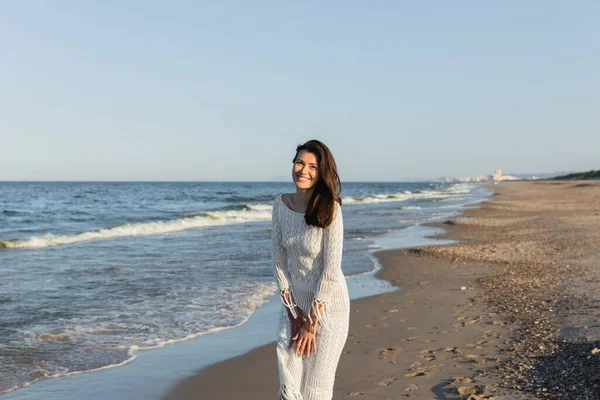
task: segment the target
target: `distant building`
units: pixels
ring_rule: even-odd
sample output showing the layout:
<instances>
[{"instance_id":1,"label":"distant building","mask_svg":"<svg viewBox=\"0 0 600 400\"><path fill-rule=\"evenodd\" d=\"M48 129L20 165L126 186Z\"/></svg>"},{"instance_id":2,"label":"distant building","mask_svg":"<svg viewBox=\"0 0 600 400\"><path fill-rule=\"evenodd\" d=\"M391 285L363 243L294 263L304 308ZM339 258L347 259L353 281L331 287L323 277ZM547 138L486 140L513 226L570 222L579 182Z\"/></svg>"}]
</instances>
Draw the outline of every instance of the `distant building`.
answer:
<instances>
[{"instance_id":1,"label":"distant building","mask_svg":"<svg viewBox=\"0 0 600 400\"><path fill-rule=\"evenodd\" d=\"M492 182L496 183L502 181L508 181L521 180L522 178L516 176L508 175L503 175L501 169L496 169L494 173L489 175L481 176L473 176L465 178L447 177L442 177L432 180L437 182L454 183L463 183L486 182Z\"/></svg>"},{"instance_id":2,"label":"distant building","mask_svg":"<svg viewBox=\"0 0 600 400\"><path fill-rule=\"evenodd\" d=\"M502 180L502 170L500 169L496 169L494 174L493 175L493 179L494 181L498 181Z\"/></svg>"}]
</instances>

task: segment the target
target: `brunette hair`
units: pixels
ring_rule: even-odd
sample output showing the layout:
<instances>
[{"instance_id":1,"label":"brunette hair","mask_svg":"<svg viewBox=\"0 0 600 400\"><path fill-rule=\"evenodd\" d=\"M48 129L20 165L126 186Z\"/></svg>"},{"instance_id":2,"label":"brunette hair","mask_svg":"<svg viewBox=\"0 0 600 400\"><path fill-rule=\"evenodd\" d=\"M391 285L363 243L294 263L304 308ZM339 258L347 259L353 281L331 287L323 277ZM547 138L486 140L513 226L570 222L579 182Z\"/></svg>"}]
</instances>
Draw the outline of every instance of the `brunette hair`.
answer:
<instances>
[{"instance_id":1,"label":"brunette hair","mask_svg":"<svg viewBox=\"0 0 600 400\"><path fill-rule=\"evenodd\" d=\"M332 154L328 147L323 143L317 140L310 140L305 143L297 146L293 162L295 162L298 155L303 149L313 154L316 155L319 178L309 201L304 218L307 224L323 228L327 228L332 222L334 218L335 206L335 202L343 204L340 196L341 190L341 182L337 170L336 164Z\"/></svg>"}]
</instances>

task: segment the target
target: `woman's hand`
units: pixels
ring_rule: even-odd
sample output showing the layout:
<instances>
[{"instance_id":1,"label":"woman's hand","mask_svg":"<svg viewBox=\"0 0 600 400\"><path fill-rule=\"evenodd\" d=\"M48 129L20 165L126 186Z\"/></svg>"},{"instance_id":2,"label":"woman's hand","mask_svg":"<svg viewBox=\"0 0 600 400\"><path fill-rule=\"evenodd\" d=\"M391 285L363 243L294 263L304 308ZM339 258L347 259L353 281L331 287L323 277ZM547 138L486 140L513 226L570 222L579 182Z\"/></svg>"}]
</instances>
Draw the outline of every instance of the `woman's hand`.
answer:
<instances>
[{"instance_id":1,"label":"woman's hand","mask_svg":"<svg viewBox=\"0 0 600 400\"><path fill-rule=\"evenodd\" d=\"M294 318L288 311L289 320L290 318L291 330L290 340L289 344L288 349L291 349L294 343L295 339L292 338L297 337L297 336L304 323L302 316L299 314L298 318Z\"/></svg>"},{"instance_id":2,"label":"woman's hand","mask_svg":"<svg viewBox=\"0 0 600 400\"><path fill-rule=\"evenodd\" d=\"M319 316L324 314L325 310L325 305L323 302L316 300L313 304L310 310L310 318L312 319L313 323L314 326L318 325L319 320Z\"/></svg>"},{"instance_id":3,"label":"woman's hand","mask_svg":"<svg viewBox=\"0 0 600 400\"><path fill-rule=\"evenodd\" d=\"M290 349L293 341L297 341L295 354L298 356L303 356L305 353L307 357L313 353L317 351L316 334L316 325L312 325L308 322L304 322L296 335L292 336L290 344Z\"/></svg>"}]
</instances>

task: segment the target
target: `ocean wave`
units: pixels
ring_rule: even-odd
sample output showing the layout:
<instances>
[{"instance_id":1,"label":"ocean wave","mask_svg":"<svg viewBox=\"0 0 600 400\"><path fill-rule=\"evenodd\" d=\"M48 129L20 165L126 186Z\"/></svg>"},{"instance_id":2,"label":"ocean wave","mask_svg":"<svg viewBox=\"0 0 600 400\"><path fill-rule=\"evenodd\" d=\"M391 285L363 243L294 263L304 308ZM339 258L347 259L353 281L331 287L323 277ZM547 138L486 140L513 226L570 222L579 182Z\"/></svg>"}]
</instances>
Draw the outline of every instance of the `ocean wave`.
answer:
<instances>
[{"instance_id":1,"label":"ocean wave","mask_svg":"<svg viewBox=\"0 0 600 400\"><path fill-rule=\"evenodd\" d=\"M270 212L272 208L272 204L245 204L241 205L237 204L238 205L230 205L224 206L216 210L209 211L205 210L201 211L190 211L179 214L186 217L205 215L208 213L218 211L216 212L231 211L265 211L265 210Z\"/></svg>"},{"instance_id":2,"label":"ocean wave","mask_svg":"<svg viewBox=\"0 0 600 400\"><path fill-rule=\"evenodd\" d=\"M218 191L212 194L202 195L189 195L183 194L175 196L170 195L164 197L164 200L178 202L191 200L202 203L211 203L215 202L222 203L235 203L233 204L260 202L267 202L273 200L273 196L271 193L267 193L255 195L242 195L224 191Z\"/></svg>"},{"instance_id":3,"label":"ocean wave","mask_svg":"<svg viewBox=\"0 0 600 400\"><path fill-rule=\"evenodd\" d=\"M22 214L22 212L14 210L6 209L5 211L4 209L2 213L5 215L17 215Z\"/></svg>"},{"instance_id":4,"label":"ocean wave","mask_svg":"<svg viewBox=\"0 0 600 400\"><path fill-rule=\"evenodd\" d=\"M228 296L231 303L222 303L217 310L225 319L215 316L216 325L202 325L202 312L206 307L205 303L197 306L197 315L192 311L187 318L183 318L177 325L170 324L166 320L151 326L132 323L99 322L91 318L85 319L77 318L55 321L55 323L63 321L67 326L46 330L42 327L38 327L38 331L23 331L22 336L26 343L26 347L41 350L56 343L62 343L66 346L75 346L70 351L70 357L81 352L93 352L104 353L106 348L111 347L124 351L123 359L109 361L106 365L99 366L95 361L93 367L88 368L84 365L78 365L76 370L54 362L30 372L27 381L5 387L0 382L0 395L5 394L43 380L100 371L122 366L136 360L138 351L160 348L171 344L194 339L200 336L239 327L247 322L257 309L265 303L278 291L274 282L248 282L236 287L242 289L236 292L232 287L221 288L227 296L221 296L220 300ZM188 306L194 306L193 301Z\"/></svg>"},{"instance_id":5,"label":"ocean wave","mask_svg":"<svg viewBox=\"0 0 600 400\"><path fill-rule=\"evenodd\" d=\"M156 235L196 228L244 223L270 220L272 206L268 204L245 205L242 209L228 209L200 212L196 215L174 220L137 223L125 223L103 229L70 235L56 236L50 233L43 236L32 237L28 239L15 239L0 241L0 249L15 249L38 248L70 244L93 240L112 239L120 237Z\"/></svg>"},{"instance_id":6,"label":"ocean wave","mask_svg":"<svg viewBox=\"0 0 600 400\"><path fill-rule=\"evenodd\" d=\"M189 229L263 221L269 221L271 217L272 204L257 203L227 206L217 210L207 211L194 211L183 213L181 218L173 220L135 223L125 223L114 226L92 231L88 231L70 235L55 235L51 233L41 236L35 236L28 239L21 238L5 240L0 240L0 249L22 249L39 248L71 244L95 240L112 239L121 237L154 235L180 231ZM445 190L404 191L390 194L375 194L359 197L343 197L342 202L346 205L369 204L391 202L402 202L407 200L451 198L459 196L472 190L473 184L457 184ZM408 206L404 209L419 209L416 207L412 208Z\"/></svg>"},{"instance_id":7,"label":"ocean wave","mask_svg":"<svg viewBox=\"0 0 600 400\"><path fill-rule=\"evenodd\" d=\"M350 196L342 198L342 204L369 204L387 202L395 202L404 201L410 199L412 194L409 190L401 192L390 194L375 194L359 197L350 197Z\"/></svg>"},{"instance_id":8,"label":"ocean wave","mask_svg":"<svg viewBox=\"0 0 600 400\"><path fill-rule=\"evenodd\" d=\"M375 194L359 197L342 197L342 204L369 204L391 202L401 202L413 199L430 199L450 197L470 192L472 189L473 185L469 184L457 184L445 190L425 190L412 192L410 191L405 191L388 194Z\"/></svg>"},{"instance_id":9,"label":"ocean wave","mask_svg":"<svg viewBox=\"0 0 600 400\"><path fill-rule=\"evenodd\" d=\"M448 189L448 192L454 194L462 194L469 193L473 190L476 185L477 184L471 183L459 183L454 185Z\"/></svg>"}]
</instances>

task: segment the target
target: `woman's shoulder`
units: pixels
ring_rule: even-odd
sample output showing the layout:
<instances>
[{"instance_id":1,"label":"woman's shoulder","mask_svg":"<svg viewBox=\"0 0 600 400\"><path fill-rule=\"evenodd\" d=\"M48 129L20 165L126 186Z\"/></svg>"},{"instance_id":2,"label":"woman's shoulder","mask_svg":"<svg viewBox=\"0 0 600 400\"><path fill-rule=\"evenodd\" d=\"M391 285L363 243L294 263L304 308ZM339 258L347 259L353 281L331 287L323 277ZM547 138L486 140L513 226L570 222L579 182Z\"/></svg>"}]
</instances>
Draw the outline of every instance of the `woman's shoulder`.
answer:
<instances>
[{"instance_id":1,"label":"woman's shoulder","mask_svg":"<svg viewBox=\"0 0 600 400\"><path fill-rule=\"evenodd\" d=\"M294 194L290 193L280 193L275 199L275 201L278 201L284 204L286 207L291 208L288 204L289 204L289 201L290 197Z\"/></svg>"},{"instance_id":2,"label":"woman's shoulder","mask_svg":"<svg viewBox=\"0 0 600 400\"><path fill-rule=\"evenodd\" d=\"M282 193L280 193L273 199L272 206L273 212L275 212L278 208L278 203L282 201L281 200Z\"/></svg>"},{"instance_id":3,"label":"woman's shoulder","mask_svg":"<svg viewBox=\"0 0 600 400\"><path fill-rule=\"evenodd\" d=\"M285 202L286 199L289 198L290 194L286 193L279 193L274 199L273 201L276 202Z\"/></svg>"},{"instance_id":4,"label":"woman's shoulder","mask_svg":"<svg viewBox=\"0 0 600 400\"><path fill-rule=\"evenodd\" d=\"M342 213L342 208L341 204L337 201L334 201L334 205L333 209L334 215L334 219L341 215Z\"/></svg>"},{"instance_id":5,"label":"woman's shoulder","mask_svg":"<svg viewBox=\"0 0 600 400\"><path fill-rule=\"evenodd\" d=\"M292 195L288 193L279 193L274 199L273 203L275 204L278 203L282 203L286 206L287 206L289 197Z\"/></svg>"},{"instance_id":6,"label":"woman's shoulder","mask_svg":"<svg viewBox=\"0 0 600 400\"><path fill-rule=\"evenodd\" d=\"M288 194L284 193L280 193L274 198L273 203L273 210L275 211L276 207L277 209L279 208L281 203L283 203L285 207L285 203L283 197L284 196Z\"/></svg>"}]
</instances>

